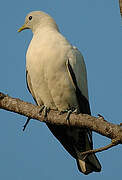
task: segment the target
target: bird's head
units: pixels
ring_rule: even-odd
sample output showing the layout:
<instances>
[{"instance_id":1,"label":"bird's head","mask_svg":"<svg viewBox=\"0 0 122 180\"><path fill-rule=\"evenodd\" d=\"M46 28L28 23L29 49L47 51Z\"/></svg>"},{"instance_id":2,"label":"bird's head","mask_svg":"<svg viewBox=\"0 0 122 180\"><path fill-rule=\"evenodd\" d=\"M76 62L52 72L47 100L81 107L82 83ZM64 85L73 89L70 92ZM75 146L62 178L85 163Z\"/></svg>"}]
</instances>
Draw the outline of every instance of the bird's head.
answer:
<instances>
[{"instance_id":1,"label":"bird's head","mask_svg":"<svg viewBox=\"0 0 122 180\"><path fill-rule=\"evenodd\" d=\"M20 32L26 29L31 29L33 33L35 32L38 27L41 28L49 26L57 29L58 31L58 28L53 18L47 14L41 11L35 11L31 12L26 16L24 25L17 31Z\"/></svg>"}]
</instances>

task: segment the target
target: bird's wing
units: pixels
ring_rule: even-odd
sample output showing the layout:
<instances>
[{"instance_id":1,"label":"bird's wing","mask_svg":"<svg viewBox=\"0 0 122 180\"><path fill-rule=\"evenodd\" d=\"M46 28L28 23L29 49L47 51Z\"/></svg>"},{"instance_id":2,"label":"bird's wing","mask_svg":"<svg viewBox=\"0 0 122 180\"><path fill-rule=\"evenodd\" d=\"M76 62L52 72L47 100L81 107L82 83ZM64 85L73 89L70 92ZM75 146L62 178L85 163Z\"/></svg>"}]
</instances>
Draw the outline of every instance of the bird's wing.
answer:
<instances>
[{"instance_id":1,"label":"bird's wing","mask_svg":"<svg viewBox=\"0 0 122 180\"><path fill-rule=\"evenodd\" d=\"M73 85L74 86L77 99L79 107L80 113L87 114L91 114L89 102L88 97L88 93L87 80L87 76L86 69L83 57L79 51L77 50L79 49L73 48L73 51L74 57L70 56L70 53L66 64L67 66L67 68L69 76Z\"/></svg>"},{"instance_id":2,"label":"bird's wing","mask_svg":"<svg viewBox=\"0 0 122 180\"><path fill-rule=\"evenodd\" d=\"M72 83L75 89L75 91L79 107L80 113L88 114L91 115L90 107L89 102L88 96L87 77L86 69L85 65L84 60L81 54L78 50L77 48L73 47L73 53L75 54L73 58L69 53L69 57L66 64L67 65L67 69ZM84 128L86 129L80 128L76 128L78 129L75 129L71 132L72 136L75 140L76 144L73 144L73 146L76 152L77 156L77 158L76 158L79 170L87 174L93 171L99 171L101 170L101 166L96 156L93 154L88 157L84 158L82 156L82 151L87 151L85 150L93 149L92 132L91 130ZM74 136L73 134L74 132Z\"/></svg>"},{"instance_id":3,"label":"bird's wing","mask_svg":"<svg viewBox=\"0 0 122 180\"><path fill-rule=\"evenodd\" d=\"M67 66L68 73L70 77L71 81L73 85L74 86L78 101L80 107L78 107L82 110L79 112L86 114L91 114L90 110L88 94L87 77L87 75L85 63L82 55L79 50L75 47L73 47L71 54L69 51L67 62L66 64ZM85 105L85 107L82 106ZM81 98L78 98L79 97Z\"/></svg>"},{"instance_id":4,"label":"bird's wing","mask_svg":"<svg viewBox=\"0 0 122 180\"><path fill-rule=\"evenodd\" d=\"M77 99L80 112L80 113L92 115L91 114L88 95L87 79L87 75L85 63L82 55L79 50L75 47L73 47L73 52L72 51L71 56L69 52L69 56L66 64L67 66L68 73L70 77L72 83L75 89L75 91ZM88 130L89 139L91 147L92 148L93 148L92 135L92 131ZM74 55L75 56L72 56L72 52Z\"/></svg>"}]
</instances>

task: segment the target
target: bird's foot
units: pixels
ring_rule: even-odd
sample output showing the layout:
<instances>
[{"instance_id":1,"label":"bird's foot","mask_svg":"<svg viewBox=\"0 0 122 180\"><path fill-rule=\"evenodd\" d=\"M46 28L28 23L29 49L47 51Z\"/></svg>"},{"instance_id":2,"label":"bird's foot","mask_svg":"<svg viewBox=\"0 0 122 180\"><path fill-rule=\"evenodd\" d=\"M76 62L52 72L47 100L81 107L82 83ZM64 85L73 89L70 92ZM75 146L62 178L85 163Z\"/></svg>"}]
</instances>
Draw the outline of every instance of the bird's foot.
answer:
<instances>
[{"instance_id":1,"label":"bird's foot","mask_svg":"<svg viewBox=\"0 0 122 180\"><path fill-rule=\"evenodd\" d=\"M43 105L40 110L39 113L41 115L43 111L44 117L45 118L46 118L50 110L50 108L44 105Z\"/></svg>"},{"instance_id":2,"label":"bird's foot","mask_svg":"<svg viewBox=\"0 0 122 180\"><path fill-rule=\"evenodd\" d=\"M44 115L44 118L46 118L48 113L49 113L50 109L49 107L43 105L40 110L39 112L40 116L43 111ZM29 116L26 121L26 122L23 127L23 131L24 131L28 124L31 118Z\"/></svg>"},{"instance_id":3,"label":"bird's foot","mask_svg":"<svg viewBox=\"0 0 122 180\"><path fill-rule=\"evenodd\" d=\"M73 108L69 108L71 109L67 109L60 112L59 115L63 115L61 114L67 113L66 120L69 124L70 126L70 116L73 112L74 113L78 114L78 109L76 108L77 109Z\"/></svg>"},{"instance_id":4,"label":"bird's foot","mask_svg":"<svg viewBox=\"0 0 122 180\"><path fill-rule=\"evenodd\" d=\"M42 110L43 111L45 106L43 106L45 105L41 106L41 108L39 112L40 116L42 114Z\"/></svg>"}]
</instances>

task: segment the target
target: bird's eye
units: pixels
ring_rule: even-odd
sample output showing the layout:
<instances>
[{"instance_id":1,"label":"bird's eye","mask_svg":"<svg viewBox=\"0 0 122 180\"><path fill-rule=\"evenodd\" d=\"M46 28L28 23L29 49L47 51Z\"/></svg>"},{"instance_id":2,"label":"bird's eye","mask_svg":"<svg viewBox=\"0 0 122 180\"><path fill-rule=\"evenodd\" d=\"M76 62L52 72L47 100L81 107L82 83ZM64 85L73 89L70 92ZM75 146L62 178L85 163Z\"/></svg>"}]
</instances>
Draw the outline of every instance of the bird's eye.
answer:
<instances>
[{"instance_id":1,"label":"bird's eye","mask_svg":"<svg viewBox=\"0 0 122 180\"><path fill-rule=\"evenodd\" d=\"M29 20L32 20L32 16L29 16Z\"/></svg>"}]
</instances>

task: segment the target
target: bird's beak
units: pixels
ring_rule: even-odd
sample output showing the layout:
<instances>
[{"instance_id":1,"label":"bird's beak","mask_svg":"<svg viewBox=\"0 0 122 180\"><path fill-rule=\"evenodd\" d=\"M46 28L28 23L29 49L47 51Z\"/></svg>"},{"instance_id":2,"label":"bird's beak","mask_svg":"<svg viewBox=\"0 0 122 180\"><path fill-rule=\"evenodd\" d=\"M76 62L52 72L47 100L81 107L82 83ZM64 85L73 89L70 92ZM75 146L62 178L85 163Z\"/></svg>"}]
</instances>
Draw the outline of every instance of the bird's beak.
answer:
<instances>
[{"instance_id":1,"label":"bird's beak","mask_svg":"<svg viewBox=\"0 0 122 180\"><path fill-rule=\"evenodd\" d=\"M17 31L20 32L24 30L29 28L25 25L27 24L25 24L21 27L19 27L21 28Z\"/></svg>"}]
</instances>

